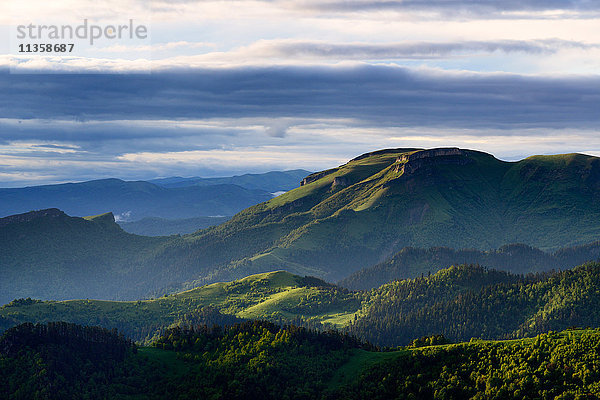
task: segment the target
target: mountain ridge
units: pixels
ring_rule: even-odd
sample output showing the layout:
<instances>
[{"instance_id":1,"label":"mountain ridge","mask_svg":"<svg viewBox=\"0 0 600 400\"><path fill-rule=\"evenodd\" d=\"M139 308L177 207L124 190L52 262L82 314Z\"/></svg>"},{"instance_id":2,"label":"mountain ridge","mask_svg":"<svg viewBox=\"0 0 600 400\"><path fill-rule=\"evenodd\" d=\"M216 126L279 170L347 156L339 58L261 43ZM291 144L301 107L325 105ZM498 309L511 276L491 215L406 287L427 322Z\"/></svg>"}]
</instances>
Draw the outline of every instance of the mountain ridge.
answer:
<instances>
[{"instance_id":1,"label":"mountain ridge","mask_svg":"<svg viewBox=\"0 0 600 400\"><path fill-rule=\"evenodd\" d=\"M126 298L155 295L187 289L216 281L229 281L260 272L284 269L296 274L314 276L331 281L338 281L361 269L381 262L405 247L428 248L434 246L483 250L494 249L510 243L523 243L546 251L597 241L600 236L600 158L578 154L537 156L514 162L502 161L487 153L464 149L447 148L426 150L410 149L389 149L368 153L336 168L309 175L302 186L241 211L223 224L178 237L148 239L120 233L111 238L108 230L96 238L98 246L93 249L83 230L73 232L75 240L63 231L60 235L64 243L54 244L48 231L35 242L38 249L32 255L19 243L20 237L7 235L5 245L13 249L0 256L0 271L13 271L5 282L20 278L13 272L23 264L33 280L38 269L47 273L57 266L90 271L86 265L90 263L99 267L100 260L106 260L100 243L121 240L114 245L121 252L108 265L116 271L138 272L142 278L118 290L113 287L102 298ZM64 241L87 242L90 254L100 254L92 261L80 249L70 249ZM54 266L47 263L53 256L60 262ZM34 226L28 235L37 234ZM140 245L145 251L133 251Z\"/></svg>"}]
</instances>

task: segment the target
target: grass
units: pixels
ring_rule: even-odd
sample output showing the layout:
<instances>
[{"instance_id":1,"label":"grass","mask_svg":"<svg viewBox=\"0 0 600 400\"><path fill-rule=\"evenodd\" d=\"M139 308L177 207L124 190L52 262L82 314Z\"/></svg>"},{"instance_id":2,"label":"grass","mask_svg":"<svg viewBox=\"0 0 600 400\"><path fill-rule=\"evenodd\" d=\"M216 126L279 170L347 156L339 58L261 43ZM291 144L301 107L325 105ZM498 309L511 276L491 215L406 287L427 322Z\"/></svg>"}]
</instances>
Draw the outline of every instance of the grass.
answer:
<instances>
[{"instance_id":1,"label":"grass","mask_svg":"<svg viewBox=\"0 0 600 400\"><path fill-rule=\"evenodd\" d=\"M305 286L302 282L302 277L283 271L265 273L252 275L236 281L215 283L179 293L155 299L132 301L75 300L36 302L32 304L10 304L0 308L0 316L7 321L4 327L0 318L0 330L24 322L36 322L63 321L87 325L98 325L109 328L117 328L138 341L145 342L153 337L157 328L170 325L197 309L206 306L215 307L223 313L249 319L267 319L280 318L290 320L307 316L313 319L326 320L336 325L342 324L344 319L349 321L361 304L350 294L333 294L337 300L330 304L324 301L316 312L308 312L300 306L301 299L318 299L324 296L330 301L329 293L335 288Z\"/></svg>"}]
</instances>

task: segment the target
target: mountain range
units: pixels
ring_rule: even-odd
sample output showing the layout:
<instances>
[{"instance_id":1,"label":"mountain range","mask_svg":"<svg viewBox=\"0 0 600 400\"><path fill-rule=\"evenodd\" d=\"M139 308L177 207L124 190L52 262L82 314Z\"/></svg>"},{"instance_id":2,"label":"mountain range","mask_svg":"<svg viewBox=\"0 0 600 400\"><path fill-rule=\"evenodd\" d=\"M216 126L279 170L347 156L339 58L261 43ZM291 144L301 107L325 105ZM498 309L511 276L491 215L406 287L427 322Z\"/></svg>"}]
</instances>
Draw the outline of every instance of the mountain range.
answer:
<instances>
[{"instance_id":1,"label":"mountain range","mask_svg":"<svg viewBox=\"0 0 600 400\"><path fill-rule=\"evenodd\" d=\"M86 219L70 217L58 210L0 219L3 250L0 254L0 274L4 302L20 297L55 299L90 297L109 299L132 299L173 292L217 281L238 279L253 274L283 269L299 275L309 275L332 281L341 280L362 269L384 262L405 247L426 248L443 246L451 248L489 251L511 243L521 243L546 252L596 242L600 232L600 158L578 154L532 157L516 162L501 161L486 153L453 148L427 150L409 149L390 149L364 154L339 167L305 176L300 187L241 211L225 223L179 237L150 238L127 234L116 225L112 214ZM598 259L597 250L592 246L558 262L539 254L540 261L515 272L538 271L572 266L577 262ZM461 253L422 265L421 273L438 270L451 263L478 262L482 259L465 260ZM418 270L388 278L407 278L420 274ZM505 261L488 266L507 269ZM369 285L376 286L384 281L380 280Z\"/></svg>"},{"instance_id":2,"label":"mountain range","mask_svg":"<svg viewBox=\"0 0 600 400\"><path fill-rule=\"evenodd\" d=\"M168 219L184 219L205 216L230 216L250 206L267 200L273 197L273 193L286 191L298 186L300 182L309 172L302 170L274 171L263 174L252 174L222 178L168 178L151 181L125 181L118 179L104 179L77 183L0 189L0 217L41 209L58 208L73 216L87 216L111 212L121 220L134 221L149 217Z\"/></svg>"}]
</instances>

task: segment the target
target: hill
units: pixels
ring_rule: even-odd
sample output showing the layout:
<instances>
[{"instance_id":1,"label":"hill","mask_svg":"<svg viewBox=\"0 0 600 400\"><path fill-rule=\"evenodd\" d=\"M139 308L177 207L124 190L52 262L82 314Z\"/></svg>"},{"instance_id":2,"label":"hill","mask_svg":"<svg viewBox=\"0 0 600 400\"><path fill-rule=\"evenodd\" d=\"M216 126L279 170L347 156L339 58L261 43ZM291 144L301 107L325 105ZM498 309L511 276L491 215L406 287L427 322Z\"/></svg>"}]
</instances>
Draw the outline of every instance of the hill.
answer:
<instances>
[{"instance_id":1,"label":"hill","mask_svg":"<svg viewBox=\"0 0 600 400\"><path fill-rule=\"evenodd\" d=\"M160 260L176 263L198 277L190 282L192 286L216 280L231 279L254 273L282 268L298 274L318 276L331 281L342 279L359 269L379 263L407 246L426 248L433 246L486 250L512 243L521 243L547 250L597 241L600 234L600 159L579 154L531 157L518 162L503 162L486 153L457 149L389 149L363 155L339 167L310 175L303 180L303 185L280 196L242 211L225 223L185 238L180 249L186 254L185 263L179 261L174 250L169 249Z\"/></svg>"},{"instance_id":2,"label":"hill","mask_svg":"<svg viewBox=\"0 0 600 400\"><path fill-rule=\"evenodd\" d=\"M476 340L468 343L403 348L382 352L349 336L333 332L321 333L293 326L281 327L265 322L254 321L223 328L202 326L170 329L149 348L136 348L114 332L62 323L43 325L26 324L14 328L0 337L0 395L6 399L29 398L62 399L66 398L183 399L209 396L216 399L283 398L319 399L502 398L596 398L600 395L597 366L600 362L600 331L587 329L548 333L529 339L493 342Z\"/></svg>"},{"instance_id":3,"label":"hill","mask_svg":"<svg viewBox=\"0 0 600 400\"><path fill-rule=\"evenodd\" d=\"M122 301L80 300L56 301L16 300L0 308L0 331L23 322L44 323L54 321L66 321L84 325L97 325L111 329L115 328L139 341L150 340L160 329L173 324L221 320L221 313L243 319L270 319L277 322L304 322L319 326L321 322L340 325L350 320L361 305L361 296L314 278L304 278L281 271L248 276L238 281L215 283L187 291L150 300Z\"/></svg>"},{"instance_id":4,"label":"hill","mask_svg":"<svg viewBox=\"0 0 600 400\"><path fill-rule=\"evenodd\" d=\"M354 290L365 290L372 289L394 280L400 280L434 273L441 269L454 265L465 264L478 264L485 267L520 274L570 268L587 262L600 260L600 241L591 244L561 249L552 253L545 252L527 245L519 244L506 245L496 250L483 251L472 249L456 250L444 247L434 247L429 249L405 248L387 260L374 266L362 269L337 283L340 285Z\"/></svg>"},{"instance_id":5,"label":"hill","mask_svg":"<svg viewBox=\"0 0 600 400\"><path fill-rule=\"evenodd\" d=\"M467 265L447 268L427 277L392 282L367 292L352 292L314 278L297 276L283 271L254 275L237 281L211 284L188 291L151 300L122 302L90 300L54 301L17 300L0 308L0 330L25 322L47 322L60 320L87 325L98 325L108 329L117 328L138 341L149 341L164 327L208 321L223 321L223 315L243 319L265 319L282 324L293 324L320 329L336 328L380 346L406 345L414 338L441 334L453 341L465 341L474 337L488 339L509 339L527 337L553 330L563 330L573 326L600 327L600 317L597 310L600 305L600 264L594 263L566 271L524 275L518 275Z\"/></svg>"}]
</instances>

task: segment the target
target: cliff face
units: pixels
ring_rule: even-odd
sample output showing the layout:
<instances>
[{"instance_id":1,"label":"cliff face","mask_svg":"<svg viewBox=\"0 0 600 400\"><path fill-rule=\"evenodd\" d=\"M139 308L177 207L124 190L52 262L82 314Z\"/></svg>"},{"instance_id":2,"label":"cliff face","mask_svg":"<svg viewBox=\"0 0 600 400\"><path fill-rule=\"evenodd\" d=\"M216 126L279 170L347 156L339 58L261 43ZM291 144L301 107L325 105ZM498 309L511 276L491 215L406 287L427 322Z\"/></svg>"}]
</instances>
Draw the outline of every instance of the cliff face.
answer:
<instances>
[{"instance_id":1,"label":"cliff face","mask_svg":"<svg viewBox=\"0 0 600 400\"><path fill-rule=\"evenodd\" d=\"M407 175L415 173L420 169L427 166L450 164L448 165L465 165L471 163L472 161L463 150L456 148L438 148L427 150L417 151L413 153L403 155L396 160L397 165L394 169L394 172L403 172L403 175Z\"/></svg>"},{"instance_id":2,"label":"cliff face","mask_svg":"<svg viewBox=\"0 0 600 400\"><path fill-rule=\"evenodd\" d=\"M300 182L300 186L304 186L320 179L337 171L338 169L339 168L335 168L331 169L315 173L312 174L306 177Z\"/></svg>"}]
</instances>

